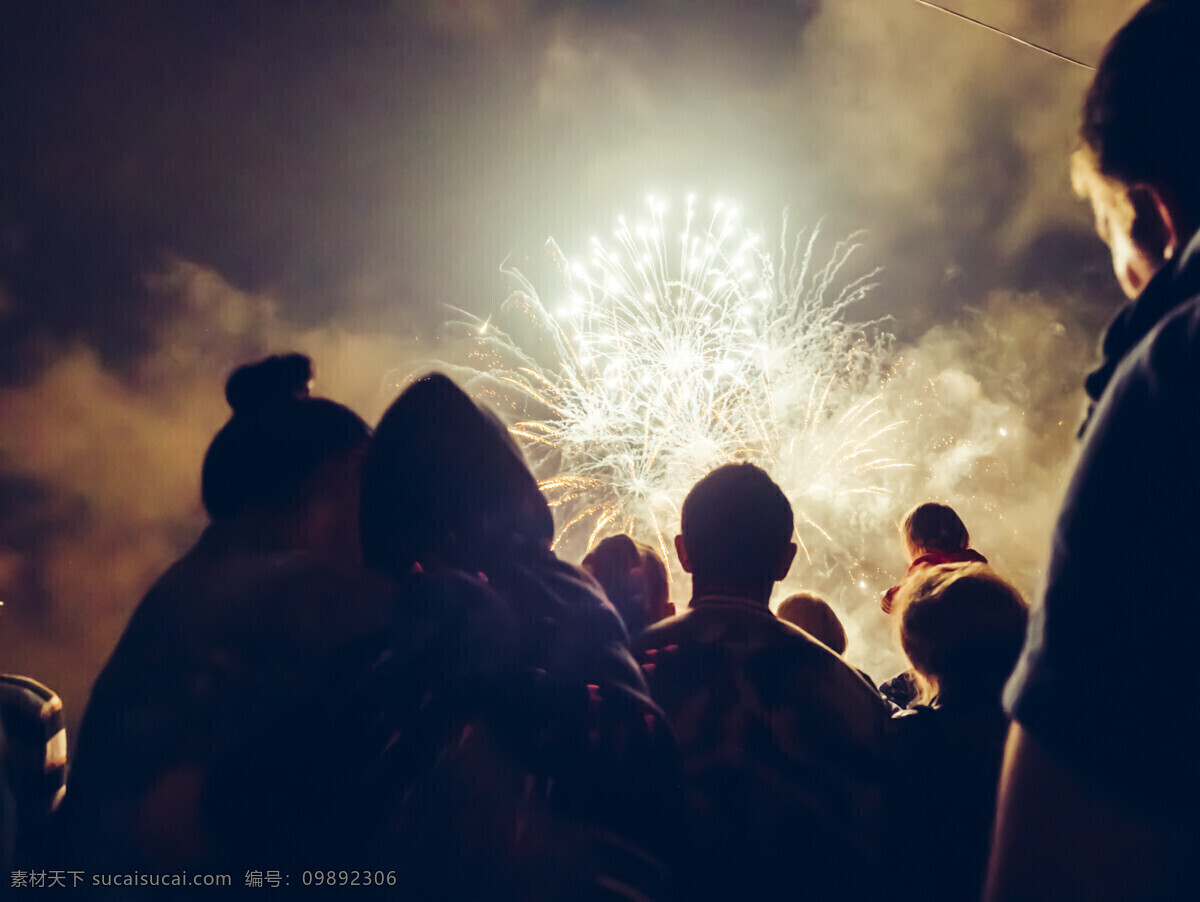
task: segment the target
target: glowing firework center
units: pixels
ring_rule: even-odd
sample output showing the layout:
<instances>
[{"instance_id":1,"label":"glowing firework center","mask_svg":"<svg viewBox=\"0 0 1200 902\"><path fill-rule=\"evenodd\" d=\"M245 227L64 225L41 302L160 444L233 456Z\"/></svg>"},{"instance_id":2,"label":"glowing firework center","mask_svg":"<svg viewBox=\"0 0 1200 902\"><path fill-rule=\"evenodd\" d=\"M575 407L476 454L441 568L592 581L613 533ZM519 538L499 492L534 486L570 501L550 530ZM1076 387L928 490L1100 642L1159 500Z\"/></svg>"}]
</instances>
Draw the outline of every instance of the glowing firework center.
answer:
<instances>
[{"instance_id":1,"label":"glowing firework center","mask_svg":"<svg viewBox=\"0 0 1200 902\"><path fill-rule=\"evenodd\" d=\"M864 527L866 496L887 494L886 471L905 465L886 452L884 437L901 423L887 420L878 402L887 363L889 337L874 323L848 320L847 311L871 289L876 271L846 280L843 270L858 247L854 236L837 244L824 262L815 262L816 231L788 236L785 220L774 254L738 221L737 211L717 203L705 217L689 197L681 223L669 226L663 202L650 198L647 222L618 221L613 249L593 238L588 261L568 261L552 239L546 244L564 280L563 292L549 305L520 271L505 269L517 284L501 314L523 313L534 338L521 343L492 323L464 313L482 364L468 372L474 392L496 403L525 448L557 517L559 549L576 560L605 535L623 531L658 546L668 561L683 497L699 477L724 462L747 459L768 469L789 495L797 515L797 537L810 575L840 571L839 582L861 583L860 563L837 531Z\"/></svg>"}]
</instances>

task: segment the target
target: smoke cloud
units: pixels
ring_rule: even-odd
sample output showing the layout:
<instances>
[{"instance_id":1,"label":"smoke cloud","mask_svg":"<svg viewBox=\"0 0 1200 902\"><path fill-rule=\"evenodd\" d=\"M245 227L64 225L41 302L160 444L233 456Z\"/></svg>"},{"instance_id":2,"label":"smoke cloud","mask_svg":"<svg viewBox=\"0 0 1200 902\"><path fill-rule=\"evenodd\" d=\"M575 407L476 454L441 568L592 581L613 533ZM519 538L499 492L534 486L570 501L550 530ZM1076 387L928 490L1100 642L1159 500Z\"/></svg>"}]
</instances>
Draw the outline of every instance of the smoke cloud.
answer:
<instances>
[{"instance_id":1,"label":"smoke cloud","mask_svg":"<svg viewBox=\"0 0 1200 902\"><path fill-rule=\"evenodd\" d=\"M61 349L30 384L0 389L0 597L5 603L0 638L5 669L39 677L59 691L74 722L82 712L92 680L117 640L135 604L161 572L194 541L206 520L199 500L199 474L205 448L229 414L223 395L224 377L235 365L272 353L297 349L315 359L314 392L348 404L373 422L395 395L395 383L386 376L398 366L409 370L423 351L418 341L327 326L305 328L287 320L272 297L240 292L210 269L175 259L145 277L147 293L173 314L158 326L151 349L126 361L120 374L104 366L93 349L81 344Z\"/></svg>"},{"instance_id":2,"label":"smoke cloud","mask_svg":"<svg viewBox=\"0 0 1200 902\"><path fill-rule=\"evenodd\" d=\"M857 535L862 560L891 575L882 588L899 581L907 568L896 526L907 509L929 500L953 505L966 523L974 546L1031 601L1036 599L1048 555L1050 535L1076 449L1075 436L1084 413L1079 386L1094 357L1094 332L1065 305L1051 304L1037 296L995 293L957 324L935 326L913 344L899 349L895 373L884 392L893 417L907 420L896 436L895 455L914 464L893 484L893 493ZM852 585L845 578L817 585L845 615L851 639L848 657L882 680L902 668L890 619L879 610L880 584Z\"/></svg>"},{"instance_id":3,"label":"smoke cloud","mask_svg":"<svg viewBox=\"0 0 1200 902\"><path fill-rule=\"evenodd\" d=\"M1083 402L1080 385L1102 325L1119 301L1105 254L1067 183L1066 163L1087 73L905 0L735 2L506 2L171 4L119 0L108 5L20 3L0 36L0 102L10 114L0 138L0 591L0 650L6 670L25 672L58 688L77 719L93 678L143 591L202 528L197 479L204 447L225 418L222 379L236 363L295 348L314 356L318 391L376 418L409 372L452 351L436 342L449 303L487 318L506 296L500 263L537 266L548 234L573 250L651 193L724 197L765 223L790 206L793 221L839 235L866 227L865 257L885 270L862 315L893 317L897 354L887 396L897 420L895 455L911 462L886 498L843 513L838 536L871 579L797 571L793 581L827 594L847 621L851 658L881 679L900 667L876 596L904 567L893 523L912 504L938 498L960 509L977 547L1026 593L1035 596ZM1134 0L1077 0L1025 5L962 2L964 11L1085 60L1093 61Z\"/></svg>"}]
</instances>

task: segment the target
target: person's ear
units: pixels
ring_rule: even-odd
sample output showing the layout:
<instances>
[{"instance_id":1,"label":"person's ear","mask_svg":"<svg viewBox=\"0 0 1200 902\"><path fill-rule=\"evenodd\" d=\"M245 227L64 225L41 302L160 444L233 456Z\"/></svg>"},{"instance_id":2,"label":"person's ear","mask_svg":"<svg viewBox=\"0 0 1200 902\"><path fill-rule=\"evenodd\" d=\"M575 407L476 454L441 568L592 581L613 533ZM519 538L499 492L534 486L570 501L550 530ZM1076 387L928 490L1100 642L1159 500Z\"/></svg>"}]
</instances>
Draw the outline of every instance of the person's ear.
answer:
<instances>
[{"instance_id":1,"label":"person's ear","mask_svg":"<svg viewBox=\"0 0 1200 902\"><path fill-rule=\"evenodd\" d=\"M1147 184L1138 184L1129 189L1128 196L1133 209L1133 219L1130 229L1130 237L1137 248L1155 263L1164 262L1172 258L1179 249L1182 238L1178 223L1169 203L1161 191Z\"/></svg>"},{"instance_id":2,"label":"person's ear","mask_svg":"<svg viewBox=\"0 0 1200 902\"><path fill-rule=\"evenodd\" d=\"M777 570L774 578L776 582L783 580L787 575L791 568L798 550L798 545L794 542L789 544L784 554L781 556Z\"/></svg>"},{"instance_id":3,"label":"person's ear","mask_svg":"<svg viewBox=\"0 0 1200 902\"><path fill-rule=\"evenodd\" d=\"M674 540L675 547L680 564L684 572L691 574L693 572L685 544L682 535L677 535Z\"/></svg>"}]
</instances>

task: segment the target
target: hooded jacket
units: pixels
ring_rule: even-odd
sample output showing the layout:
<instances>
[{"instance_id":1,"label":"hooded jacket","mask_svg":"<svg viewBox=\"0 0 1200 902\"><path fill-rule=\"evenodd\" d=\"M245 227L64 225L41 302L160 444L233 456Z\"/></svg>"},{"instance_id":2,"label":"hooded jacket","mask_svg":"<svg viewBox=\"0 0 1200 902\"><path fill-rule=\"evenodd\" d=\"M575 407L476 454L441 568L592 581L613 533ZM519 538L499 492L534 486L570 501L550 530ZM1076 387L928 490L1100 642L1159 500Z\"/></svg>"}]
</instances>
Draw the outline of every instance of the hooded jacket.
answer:
<instances>
[{"instance_id":1,"label":"hooded jacket","mask_svg":"<svg viewBox=\"0 0 1200 902\"><path fill-rule=\"evenodd\" d=\"M379 700L380 733L372 794L384 800L381 860L398 867L408 896L514 898L622 898L621 886L644 897L659 898L667 884L666 867L679 827L678 760L670 730L650 698L619 617L591 576L554 556L551 512L519 450L498 418L481 408L444 375L432 374L411 384L382 417L366 462L362 514L366 563L401 580L389 654L377 670L373 691Z\"/></svg>"}]
</instances>

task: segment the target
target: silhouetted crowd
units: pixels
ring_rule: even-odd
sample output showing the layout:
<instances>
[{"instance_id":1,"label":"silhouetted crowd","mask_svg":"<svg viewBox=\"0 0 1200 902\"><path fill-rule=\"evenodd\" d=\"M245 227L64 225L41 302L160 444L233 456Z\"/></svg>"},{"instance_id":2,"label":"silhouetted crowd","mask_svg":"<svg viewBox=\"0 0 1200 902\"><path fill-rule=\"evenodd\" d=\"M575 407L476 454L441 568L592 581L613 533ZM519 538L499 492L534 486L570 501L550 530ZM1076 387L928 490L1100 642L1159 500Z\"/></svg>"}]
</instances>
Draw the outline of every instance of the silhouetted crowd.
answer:
<instances>
[{"instance_id":1,"label":"silhouetted crowd","mask_svg":"<svg viewBox=\"0 0 1200 902\"><path fill-rule=\"evenodd\" d=\"M311 362L293 353L237 369L225 388L233 414L211 443L202 468L202 498L212 521L193 548L160 579L139 605L93 689L73 757L68 792L43 803L57 809L35 835L44 855L90 873L243 873L268 866L290 875L316 869L394 874L393 898L510 899L648 898L794 895L796 873L818 897L873 894L914 831L927 838L950 806L972 816L951 832L966 857L953 868L977 883L985 856L994 779L1007 725L998 697L1024 638L1025 606L1014 590L966 553L967 531L951 508L922 504L902 524L915 565L893 602L922 699L902 721L868 678L840 658L846 635L830 605L813 596L792 596L777 619L767 602L796 555L792 506L765 471L747 462L721 466L699 481L684 502L676 551L694 586L686 612L673 614L666 565L656 551L621 534L604 539L577 568L554 555L551 511L505 426L443 375L425 375L404 390L373 431L350 409L310 394Z\"/></svg>"},{"instance_id":2,"label":"silhouetted crowd","mask_svg":"<svg viewBox=\"0 0 1200 902\"><path fill-rule=\"evenodd\" d=\"M350 884L347 875L367 874L373 896L409 900L851 900L1200 899L1195 862L1200 788L1193 761L1200 711L1190 687L1200 608L1190 563L1200 540L1200 238L1200 172L1192 158L1200 127L1188 104L1199 70L1200 6L1184 0L1151 0L1112 38L1088 95L1073 173L1131 301L1106 333L1077 464L1055 530L1046 587L1034 610L976 549L954 508L934 501L916 505L898 526L910 569L881 599L909 668L881 686L843 659L848 637L832 605L808 593L769 603L797 554L793 508L767 472L750 463L729 463L701 476L683 501L674 552L693 589L677 614L662 553L623 534L603 538L576 567L555 555L552 512L504 423L437 372L412 381L372 430L349 408L310 394L311 361L293 353L237 368L225 384L232 415L208 447L200 482L210 525L140 602L93 688L67 773L61 702L35 680L1 679L3 859L14 878L51 867L106 874L275 873L275 896ZM113 883L91 888L111 899L136 898L144 887Z\"/></svg>"}]
</instances>

